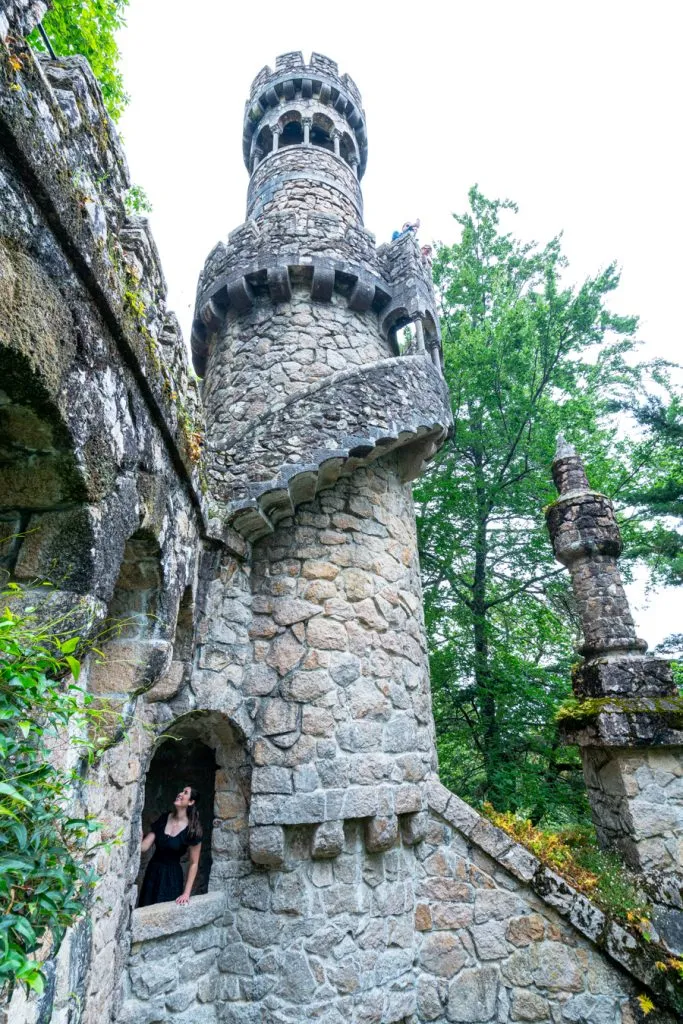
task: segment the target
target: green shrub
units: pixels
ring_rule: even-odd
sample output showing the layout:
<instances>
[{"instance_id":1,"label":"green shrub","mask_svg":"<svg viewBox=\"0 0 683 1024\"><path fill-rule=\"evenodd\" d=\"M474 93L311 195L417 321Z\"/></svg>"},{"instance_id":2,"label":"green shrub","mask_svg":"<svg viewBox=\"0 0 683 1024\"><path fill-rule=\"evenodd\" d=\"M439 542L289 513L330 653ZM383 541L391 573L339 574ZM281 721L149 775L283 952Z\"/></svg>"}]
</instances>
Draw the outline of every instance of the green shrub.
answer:
<instances>
[{"instance_id":1,"label":"green shrub","mask_svg":"<svg viewBox=\"0 0 683 1024\"><path fill-rule=\"evenodd\" d=\"M35 955L39 947L57 949L65 930L84 912L95 877L90 864L94 850L102 848L98 824L90 818L73 816L74 782L79 778L78 767L93 759L97 745L88 737L102 712L95 709L92 700L78 684L80 659L87 647L74 632L77 617L68 614L47 623L35 608L25 607L26 596L17 585L9 583L0 592L0 902L0 995L7 996L18 981L39 993L44 989L41 965ZM61 747L58 756L51 756L58 739Z\"/></svg>"}]
</instances>

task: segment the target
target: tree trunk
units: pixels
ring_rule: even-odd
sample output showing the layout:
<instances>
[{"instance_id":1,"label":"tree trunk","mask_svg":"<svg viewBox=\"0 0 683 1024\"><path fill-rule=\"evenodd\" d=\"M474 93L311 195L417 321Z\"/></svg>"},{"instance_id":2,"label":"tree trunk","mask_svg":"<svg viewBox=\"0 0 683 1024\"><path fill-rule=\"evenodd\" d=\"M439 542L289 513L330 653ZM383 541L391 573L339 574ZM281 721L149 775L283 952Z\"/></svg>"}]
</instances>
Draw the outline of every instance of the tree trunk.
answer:
<instances>
[{"instance_id":1,"label":"tree trunk","mask_svg":"<svg viewBox=\"0 0 683 1024\"><path fill-rule=\"evenodd\" d=\"M496 699L489 658L487 590L488 578L488 496L483 467L483 457L481 451L475 451L474 456L476 486L477 520L475 539L475 557L472 602L474 652L474 670L477 701L482 728L482 743L486 781L485 786L485 797L496 806L502 806L499 789L500 755L500 734L498 725Z\"/></svg>"}]
</instances>

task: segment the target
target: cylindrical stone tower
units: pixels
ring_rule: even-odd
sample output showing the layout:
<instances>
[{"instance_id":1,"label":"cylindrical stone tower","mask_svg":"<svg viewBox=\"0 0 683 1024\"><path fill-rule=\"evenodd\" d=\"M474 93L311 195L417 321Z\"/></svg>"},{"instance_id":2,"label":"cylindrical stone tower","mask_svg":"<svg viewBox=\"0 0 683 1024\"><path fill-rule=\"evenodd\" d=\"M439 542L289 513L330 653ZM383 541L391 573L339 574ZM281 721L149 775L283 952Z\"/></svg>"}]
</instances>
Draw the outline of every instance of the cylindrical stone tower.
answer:
<instances>
[{"instance_id":1,"label":"cylindrical stone tower","mask_svg":"<svg viewBox=\"0 0 683 1024\"><path fill-rule=\"evenodd\" d=\"M242 147L250 178L246 222L213 250L200 279L193 335L194 364L204 379L209 487L217 518L251 542L251 648L243 682L255 728L251 739L254 767L250 813L252 858L276 865L282 856L285 825L314 824L313 856L330 857L341 848L344 818L366 818L366 841L372 850L386 849L396 841L399 824L410 837L424 802L419 785L435 770L435 752L413 507L409 483L445 437L451 422L449 397L441 374L440 347L430 269L411 231L380 249L363 226L360 184L367 158L365 117L356 85L326 57L287 53L257 75L246 106ZM408 323L415 324L415 355L400 356L395 332Z\"/></svg>"}]
</instances>

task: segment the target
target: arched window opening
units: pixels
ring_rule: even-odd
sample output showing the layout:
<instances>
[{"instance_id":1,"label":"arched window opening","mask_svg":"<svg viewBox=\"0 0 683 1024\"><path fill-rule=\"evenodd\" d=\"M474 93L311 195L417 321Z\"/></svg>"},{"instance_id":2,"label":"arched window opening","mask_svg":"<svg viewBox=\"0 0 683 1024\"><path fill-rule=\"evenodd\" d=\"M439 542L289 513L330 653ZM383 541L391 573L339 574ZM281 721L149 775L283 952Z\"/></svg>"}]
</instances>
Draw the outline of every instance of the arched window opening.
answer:
<instances>
[{"instance_id":1,"label":"arched window opening","mask_svg":"<svg viewBox=\"0 0 683 1024\"><path fill-rule=\"evenodd\" d=\"M198 874L194 889L195 894L221 889L228 880L239 876L250 862L248 848L248 811L250 788L250 769L241 736L224 715L217 712L194 712L179 718L162 738L152 759L146 776L142 822L144 835L161 814L172 809L175 796L184 786L191 786L200 793L198 808L203 830L203 835ZM138 876L140 886L149 857L144 854Z\"/></svg>"},{"instance_id":2,"label":"arched window opening","mask_svg":"<svg viewBox=\"0 0 683 1024\"><path fill-rule=\"evenodd\" d=\"M330 131L317 124L313 124L310 131L310 143L325 149L334 153L334 145Z\"/></svg>"},{"instance_id":3,"label":"arched window opening","mask_svg":"<svg viewBox=\"0 0 683 1024\"><path fill-rule=\"evenodd\" d=\"M396 330L395 335L396 344L399 355L404 355L408 353L414 345L415 339L415 327L413 323L408 323Z\"/></svg>"},{"instance_id":4,"label":"arched window opening","mask_svg":"<svg viewBox=\"0 0 683 1024\"><path fill-rule=\"evenodd\" d=\"M177 619L173 655L173 661L188 662L192 656L194 625L194 612L192 586L188 586L185 590L181 599Z\"/></svg>"},{"instance_id":5,"label":"arched window opening","mask_svg":"<svg viewBox=\"0 0 683 1024\"><path fill-rule=\"evenodd\" d=\"M348 133L342 133L340 140L340 154L346 163L353 167L354 167L357 161L356 151L352 140Z\"/></svg>"},{"instance_id":6,"label":"arched window opening","mask_svg":"<svg viewBox=\"0 0 683 1024\"><path fill-rule=\"evenodd\" d=\"M162 579L159 544L151 534L141 531L127 540L117 582L109 606L109 618L116 621L118 635L125 638L146 639L159 634L161 624L159 607Z\"/></svg>"},{"instance_id":7,"label":"arched window opening","mask_svg":"<svg viewBox=\"0 0 683 1024\"><path fill-rule=\"evenodd\" d=\"M259 159L262 159L272 151L273 145L273 134L270 127L266 126L260 132L254 149L259 151L261 155Z\"/></svg>"},{"instance_id":8,"label":"arched window opening","mask_svg":"<svg viewBox=\"0 0 683 1024\"><path fill-rule=\"evenodd\" d=\"M285 125L281 134L279 144L279 148L295 145L299 145L303 144L304 138L304 134L302 124L298 121L292 120Z\"/></svg>"},{"instance_id":9,"label":"arched window opening","mask_svg":"<svg viewBox=\"0 0 683 1024\"><path fill-rule=\"evenodd\" d=\"M197 806L203 833L198 873L193 889L193 895L207 893L212 862L212 839L215 792L216 765L214 751L199 739L193 738L174 739L170 738L163 742L154 755L147 774L142 822L143 834L147 834L151 829L152 824L163 814L171 810L177 793L186 786L190 786L200 794ZM140 888L147 864L151 858L151 854L145 854L142 858L137 881ZM184 874L186 878L187 861L185 857Z\"/></svg>"}]
</instances>

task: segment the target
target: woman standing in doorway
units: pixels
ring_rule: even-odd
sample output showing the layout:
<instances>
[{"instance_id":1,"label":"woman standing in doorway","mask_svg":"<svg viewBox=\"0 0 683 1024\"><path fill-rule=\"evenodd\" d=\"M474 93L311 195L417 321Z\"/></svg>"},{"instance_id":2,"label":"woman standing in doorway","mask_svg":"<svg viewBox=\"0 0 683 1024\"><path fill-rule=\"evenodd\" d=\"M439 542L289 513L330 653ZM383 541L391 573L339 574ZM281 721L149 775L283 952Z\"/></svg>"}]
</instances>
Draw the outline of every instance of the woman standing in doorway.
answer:
<instances>
[{"instance_id":1,"label":"woman standing in doorway","mask_svg":"<svg viewBox=\"0 0 683 1024\"><path fill-rule=\"evenodd\" d=\"M182 789L175 798L173 811L162 814L151 826L152 830L143 838L141 850L144 854L154 845L155 851L145 873L140 895L139 907L173 900L180 905L188 904L197 873L201 849L202 829L197 809L200 794L189 786ZM189 848L189 864L186 881L183 887L183 872L180 861Z\"/></svg>"}]
</instances>

